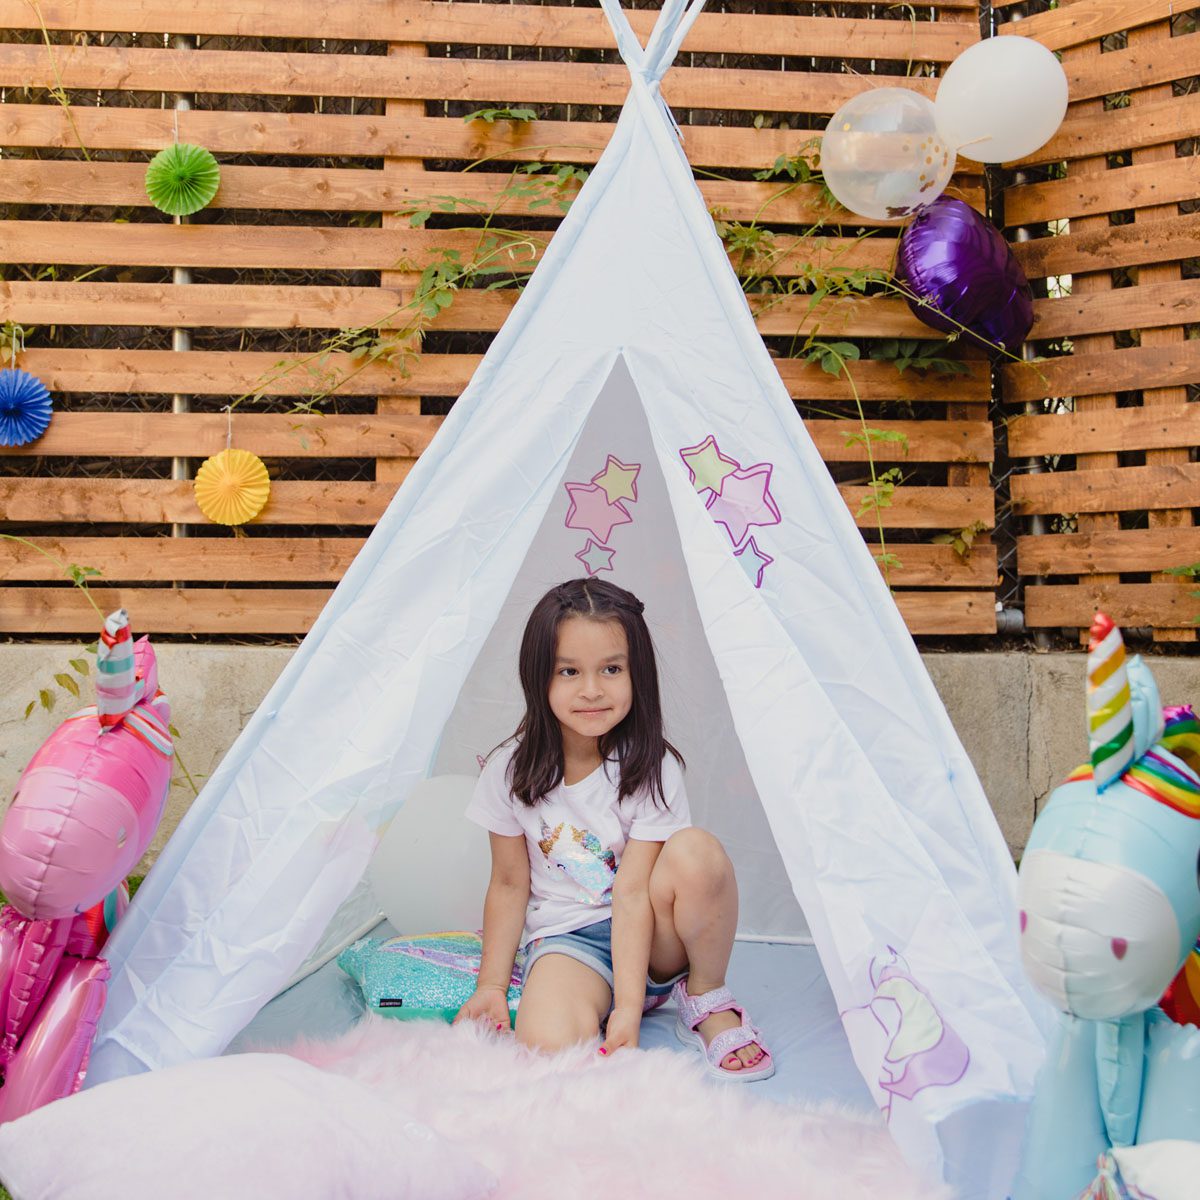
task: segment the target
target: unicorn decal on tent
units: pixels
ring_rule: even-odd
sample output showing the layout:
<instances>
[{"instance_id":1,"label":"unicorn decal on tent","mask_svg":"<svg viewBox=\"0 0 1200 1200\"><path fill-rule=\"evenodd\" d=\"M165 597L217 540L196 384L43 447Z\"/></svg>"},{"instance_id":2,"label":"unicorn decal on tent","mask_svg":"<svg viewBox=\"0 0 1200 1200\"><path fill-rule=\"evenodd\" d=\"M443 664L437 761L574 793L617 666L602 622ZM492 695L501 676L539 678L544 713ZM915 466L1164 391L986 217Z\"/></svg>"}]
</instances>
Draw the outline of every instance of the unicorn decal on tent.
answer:
<instances>
[{"instance_id":1,"label":"unicorn decal on tent","mask_svg":"<svg viewBox=\"0 0 1200 1200\"><path fill-rule=\"evenodd\" d=\"M1100 613L1093 624L1089 649L1087 696L1090 762L1073 772L1055 792L1036 823L1021 866L1019 891L1022 958L1031 981L1062 1013L1032 1109L1017 1200L1049 1200L1078 1195L1093 1179L1098 1158L1110 1149L1166 1139L1200 1140L1200 1032L1194 983L1200 976L1196 949L1200 928L1200 725L1189 706L1161 709L1154 679L1139 657L1126 662L1121 634L1109 618Z\"/></svg>"}]
</instances>

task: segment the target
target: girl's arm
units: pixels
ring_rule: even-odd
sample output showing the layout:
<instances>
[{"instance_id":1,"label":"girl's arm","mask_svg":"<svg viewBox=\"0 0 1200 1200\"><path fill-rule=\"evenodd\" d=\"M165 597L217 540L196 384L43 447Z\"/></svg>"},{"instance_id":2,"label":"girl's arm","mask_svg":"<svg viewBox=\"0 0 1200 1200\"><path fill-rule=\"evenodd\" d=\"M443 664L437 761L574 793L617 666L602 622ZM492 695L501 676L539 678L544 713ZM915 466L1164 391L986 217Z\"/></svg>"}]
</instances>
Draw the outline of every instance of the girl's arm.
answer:
<instances>
[{"instance_id":1,"label":"girl's arm","mask_svg":"<svg viewBox=\"0 0 1200 1200\"><path fill-rule=\"evenodd\" d=\"M489 833L492 859L492 869L484 906L482 961L475 993L461 1009L455 1020L485 1018L508 1027L508 1009L507 996L512 970L524 925L530 890L530 868L524 835L511 836Z\"/></svg>"},{"instance_id":2,"label":"girl's arm","mask_svg":"<svg viewBox=\"0 0 1200 1200\"><path fill-rule=\"evenodd\" d=\"M608 1034L604 1049L609 1052L623 1045L637 1046L644 1000L654 921L649 895L649 880L663 843L631 839L626 844L613 885L612 947L614 980L614 1010L609 1019Z\"/></svg>"}]
</instances>

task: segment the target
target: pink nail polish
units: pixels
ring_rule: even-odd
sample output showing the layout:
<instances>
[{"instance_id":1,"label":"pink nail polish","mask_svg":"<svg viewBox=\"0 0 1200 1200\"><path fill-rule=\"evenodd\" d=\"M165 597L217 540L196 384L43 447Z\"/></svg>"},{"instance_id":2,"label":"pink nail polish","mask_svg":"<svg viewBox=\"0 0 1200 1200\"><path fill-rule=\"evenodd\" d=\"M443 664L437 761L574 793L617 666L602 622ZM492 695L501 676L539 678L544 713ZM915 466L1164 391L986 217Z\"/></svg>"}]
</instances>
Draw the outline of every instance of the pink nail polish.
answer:
<instances>
[{"instance_id":1,"label":"pink nail polish","mask_svg":"<svg viewBox=\"0 0 1200 1200\"><path fill-rule=\"evenodd\" d=\"M503 1029L504 1028L503 1023L497 1023L496 1028L498 1031Z\"/></svg>"},{"instance_id":2,"label":"pink nail polish","mask_svg":"<svg viewBox=\"0 0 1200 1200\"><path fill-rule=\"evenodd\" d=\"M607 1048L603 1046L599 1048L599 1055L607 1055Z\"/></svg>"}]
</instances>

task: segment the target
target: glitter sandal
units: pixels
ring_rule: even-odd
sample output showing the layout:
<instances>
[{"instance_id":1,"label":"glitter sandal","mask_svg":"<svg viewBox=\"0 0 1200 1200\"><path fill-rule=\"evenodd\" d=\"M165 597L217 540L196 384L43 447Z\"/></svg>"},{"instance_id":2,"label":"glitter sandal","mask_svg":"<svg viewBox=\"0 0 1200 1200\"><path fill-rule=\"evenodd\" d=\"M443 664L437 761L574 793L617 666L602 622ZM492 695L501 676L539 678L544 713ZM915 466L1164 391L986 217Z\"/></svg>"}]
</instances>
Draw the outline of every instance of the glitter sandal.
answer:
<instances>
[{"instance_id":1,"label":"glitter sandal","mask_svg":"<svg viewBox=\"0 0 1200 1200\"><path fill-rule=\"evenodd\" d=\"M716 1077L737 1082L753 1082L771 1077L775 1072L774 1061L758 1030L747 1021L744 1009L734 1001L733 995L726 986L695 996L688 994L686 978L676 983L672 993L679 1012L676 1028L677 1037L683 1044L698 1048L705 1057L707 1073ZM725 1011L734 1011L741 1019L740 1026L718 1033L707 1046L697 1027L712 1014ZM758 1044L765 1058L754 1067L743 1066L736 1070L725 1069L720 1065L727 1056L751 1044Z\"/></svg>"}]
</instances>

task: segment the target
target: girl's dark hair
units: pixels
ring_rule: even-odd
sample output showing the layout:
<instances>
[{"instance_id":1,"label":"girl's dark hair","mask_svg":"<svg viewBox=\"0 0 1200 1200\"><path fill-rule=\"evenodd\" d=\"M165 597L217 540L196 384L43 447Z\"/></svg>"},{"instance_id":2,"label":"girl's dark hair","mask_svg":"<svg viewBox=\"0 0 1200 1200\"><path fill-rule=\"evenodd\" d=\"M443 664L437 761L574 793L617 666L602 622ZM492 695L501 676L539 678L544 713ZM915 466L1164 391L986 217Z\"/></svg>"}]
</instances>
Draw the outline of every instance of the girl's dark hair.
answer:
<instances>
[{"instance_id":1,"label":"girl's dark hair","mask_svg":"<svg viewBox=\"0 0 1200 1200\"><path fill-rule=\"evenodd\" d=\"M612 583L594 578L579 578L555 586L535 605L527 622L520 649L519 674L527 709L514 735L517 746L509 765L509 787L524 804L534 806L564 779L564 764L561 728L550 707L548 694L556 659L559 627L564 619L575 616L601 621L618 621L627 639L632 703L630 711L622 721L599 740L598 748L603 760L616 759L619 765L619 801L648 789L653 801L665 803L661 772L663 756L670 752L682 766L684 758L665 739L654 647L643 615L644 605L632 593Z\"/></svg>"}]
</instances>

